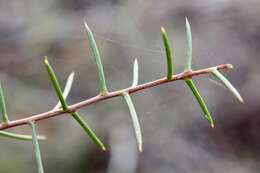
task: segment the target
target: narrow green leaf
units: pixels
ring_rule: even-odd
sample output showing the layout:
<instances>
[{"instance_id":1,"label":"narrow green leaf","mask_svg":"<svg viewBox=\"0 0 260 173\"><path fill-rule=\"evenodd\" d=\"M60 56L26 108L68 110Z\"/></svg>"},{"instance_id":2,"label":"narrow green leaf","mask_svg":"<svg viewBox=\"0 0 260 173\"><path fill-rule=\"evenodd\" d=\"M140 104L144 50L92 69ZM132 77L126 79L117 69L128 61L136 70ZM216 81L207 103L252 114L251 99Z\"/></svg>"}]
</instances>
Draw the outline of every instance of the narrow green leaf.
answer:
<instances>
[{"instance_id":1,"label":"narrow green leaf","mask_svg":"<svg viewBox=\"0 0 260 173\"><path fill-rule=\"evenodd\" d=\"M171 46L166 30L165 31L164 27L161 27L161 33L165 49L166 54L167 68L167 79L170 80L172 79L173 73L173 67L172 60L173 58Z\"/></svg>"},{"instance_id":2,"label":"narrow green leaf","mask_svg":"<svg viewBox=\"0 0 260 173\"><path fill-rule=\"evenodd\" d=\"M71 114L73 117L80 125L84 130L86 134L90 137L95 144L103 150L105 151L106 149L105 145L101 142L101 141L96 135L93 131L88 125L80 116L77 112L72 112Z\"/></svg>"},{"instance_id":3,"label":"narrow green leaf","mask_svg":"<svg viewBox=\"0 0 260 173\"><path fill-rule=\"evenodd\" d=\"M52 84L57 96L58 96L60 102L64 111L68 111L68 106L63 96L61 88L54 72L53 69L49 63L47 57L46 57L44 61L46 69L51 80Z\"/></svg>"},{"instance_id":4,"label":"narrow green leaf","mask_svg":"<svg viewBox=\"0 0 260 173\"><path fill-rule=\"evenodd\" d=\"M191 70L192 56L192 37L191 28L188 20L186 17L186 30L187 46L187 61L185 67L185 71L187 71Z\"/></svg>"},{"instance_id":5,"label":"narrow green leaf","mask_svg":"<svg viewBox=\"0 0 260 173\"><path fill-rule=\"evenodd\" d=\"M44 173L42 161L41 156L40 147L38 142L38 138L37 137L35 123L33 122L31 122L29 123L32 129L33 145L34 145L35 155L37 163L37 167L38 173Z\"/></svg>"},{"instance_id":6,"label":"narrow green leaf","mask_svg":"<svg viewBox=\"0 0 260 173\"><path fill-rule=\"evenodd\" d=\"M243 100L241 96L234 86L224 77L226 76L223 76L216 68L212 68L214 69L210 70L211 75L212 74L222 82L223 82L223 83L236 98L242 103L243 103Z\"/></svg>"},{"instance_id":7,"label":"narrow green leaf","mask_svg":"<svg viewBox=\"0 0 260 173\"><path fill-rule=\"evenodd\" d=\"M126 102L128 106L132 120L135 133L138 147L138 148L141 153L143 149L142 144L142 137L140 125L136 111L134 105L130 96L129 93L125 92L122 93L124 99Z\"/></svg>"},{"instance_id":8,"label":"narrow green leaf","mask_svg":"<svg viewBox=\"0 0 260 173\"><path fill-rule=\"evenodd\" d=\"M100 82L100 89L101 94L107 94L107 89L105 77L104 72L100 55L95 39L91 30L87 24L88 23L84 20L85 27L87 32L89 44L91 49L94 56L95 61L98 69L98 73Z\"/></svg>"},{"instance_id":9,"label":"narrow green leaf","mask_svg":"<svg viewBox=\"0 0 260 173\"><path fill-rule=\"evenodd\" d=\"M1 83L0 84L0 112L2 117L2 121L6 123L7 122L9 121L7 112L6 107L4 95Z\"/></svg>"},{"instance_id":10,"label":"narrow green leaf","mask_svg":"<svg viewBox=\"0 0 260 173\"><path fill-rule=\"evenodd\" d=\"M139 73L139 69L138 60L136 59L134 60L133 75L133 80L132 87L134 87L138 85Z\"/></svg>"},{"instance_id":11,"label":"narrow green leaf","mask_svg":"<svg viewBox=\"0 0 260 173\"><path fill-rule=\"evenodd\" d=\"M63 96L66 101L66 97L67 98L72 86L74 77L74 72L72 72L69 76L66 82L66 84L63 92ZM52 109L57 109L61 107L61 105L60 100L55 107Z\"/></svg>"},{"instance_id":12,"label":"narrow green leaf","mask_svg":"<svg viewBox=\"0 0 260 173\"><path fill-rule=\"evenodd\" d=\"M63 98L63 94L57 79L53 70L46 57L45 59L45 66L49 75L53 86L59 99L61 104L64 111L68 111L68 106L64 97ZM70 113L72 116L79 124L83 129L89 136L94 142L95 143L103 150L105 150L105 148L103 144L97 137L95 134L84 121L79 115L77 112L70 112Z\"/></svg>"},{"instance_id":13,"label":"narrow green leaf","mask_svg":"<svg viewBox=\"0 0 260 173\"><path fill-rule=\"evenodd\" d=\"M9 138L14 139L27 141L31 141L32 140L32 136L28 135L25 135L13 133L4 131L1 130L0 132L0 136ZM38 140L44 140L47 138L44 136L37 136Z\"/></svg>"},{"instance_id":14,"label":"narrow green leaf","mask_svg":"<svg viewBox=\"0 0 260 173\"><path fill-rule=\"evenodd\" d=\"M186 79L185 81L187 85L188 85L192 92L199 104L203 113L204 113L204 117L207 119L210 124L211 127L214 128L214 123L210 113L208 110L208 109L204 101L195 85L192 80L193 79Z\"/></svg>"}]
</instances>

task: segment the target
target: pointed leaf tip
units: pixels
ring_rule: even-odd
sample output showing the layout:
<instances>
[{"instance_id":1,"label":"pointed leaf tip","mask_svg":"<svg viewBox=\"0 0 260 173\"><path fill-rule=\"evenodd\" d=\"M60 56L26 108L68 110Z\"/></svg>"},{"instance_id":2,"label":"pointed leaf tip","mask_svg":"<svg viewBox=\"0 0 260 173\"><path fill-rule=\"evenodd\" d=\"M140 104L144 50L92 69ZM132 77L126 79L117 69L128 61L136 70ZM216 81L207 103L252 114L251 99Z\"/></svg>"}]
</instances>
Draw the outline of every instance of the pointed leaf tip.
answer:
<instances>
[{"instance_id":1,"label":"pointed leaf tip","mask_svg":"<svg viewBox=\"0 0 260 173\"><path fill-rule=\"evenodd\" d=\"M234 66L232 64L228 64L227 68L228 66L228 69L234 69Z\"/></svg>"},{"instance_id":2,"label":"pointed leaf tip","mask_svg":"<svg viewBox=\"0 0 260 173\"><path fill-rule=\"evenodd\" d=\"M84 25L87 30L91 32L91 31L85 19L84 20Z\"/></svg>"},{"instance_id":3,"label":"pointed leaf tip","mask_svg":"<svg viewBox=\"0 0 260 173\"><path fill-rule=\"evenodd\" d=\"M49 62L47 57L45 55L44 60L45 65L49 65Z\"/></svg>"},{"instance_id":4,"label":"pointed leaf tip","mask_svg":"<svg viewBox=\"0 0 260 173\"><path fill-rule=\"evenodd\" d=\"M134 66L136 66L137 68L138 64L138 59L136 57L134 60Z\"/></svg>"},{"instance_id":5,"label":"pointed leaf tip","mask_svg":"<svg viewBox=\"0 0 260 173\"><path fill-rule=\"evenodd\" d=\"M161 30L161 32L164 33L166 33L166 31L164 27L162 25Z\"/></svg>"},{"instance_id":6,"label":"pointed leaf tip","mask_svg":"<svg viewBox=\"0 0 260 173\"><path fill-rule=\"evenodd\" d=\"M142 145L139 145L138 148L139 152L143 152L143 148Z\"/></svg>"},{"instance_id":7,"label":"pointed leaf tip","mask_svg":"<svg viewBox=\"0 0 260 173\"><path fill-rule=\"evenodd\" d=\"M166 76L168 80L171 80L173 75L173 62L172 64L173 55L170 42L168 36L168 35L165 29L163 28L165 27L161 27L161 33L162 37L165 50L166 57L167 67L167 74Z\"/></svg>"},{"instance_id":8,"label":"pointed leaf tip","mask_svg":"<svg viewBox=\"0 0 260 173\"><path fill-rule=\"evenodd\" d=\"M137 58L136 57L134 61L133 74L133 78L132 87L134 87L138 85L139 75L139 67Z\"/></svg>"},{"instance_id":9,"label":"pointed leaf tip","mask_svg":"<svg viewBox=\"0 0 260 173\"><path fill-rule=\"evenodd\" d=\"M185 19L186 25L189 24L188 18L186 16Z\"/></svg>"}]
</instances>

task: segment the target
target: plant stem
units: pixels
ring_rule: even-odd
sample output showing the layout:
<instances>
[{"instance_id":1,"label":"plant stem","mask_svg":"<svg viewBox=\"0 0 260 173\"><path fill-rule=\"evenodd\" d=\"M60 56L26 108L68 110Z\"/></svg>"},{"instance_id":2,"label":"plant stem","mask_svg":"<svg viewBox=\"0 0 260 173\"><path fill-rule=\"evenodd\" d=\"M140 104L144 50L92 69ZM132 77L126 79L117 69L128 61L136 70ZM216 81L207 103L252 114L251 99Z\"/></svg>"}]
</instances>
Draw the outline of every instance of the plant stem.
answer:
<instances>
[{"instance_id":1,"label":"plant stem","mask_svg":"<svg viewBox=\"0 0 260 173\"><path fill-rule=\"evenodd\" d=\"M157 86L167 83L173 82L177 80L182 80L196 76L210 73L209 71L213 68L217 68L218 70L223 69L231 69L233 65L229 64L223 64L216 66L187 72L183 72L173 76L172 80L168 80L165 78L158 79L153 81L138 85L134 87L125 88L125 89L112 92L110 92L106 95L98 95L94 97L88 99L72 105L67 107L69 112L71 112L75 111L92 104L108 99L115 97L121 96L122 92L126 91L127 92L132 93L136 92ZM58 110L53 110L38 114L33 115L28 117L28 115L20 116L21 117L26 117L28 118L17 119L19 120L10 121L7 123L0 123L0 130L7 129L17 126L28 124L29 121L39 121L64 114L67 113L60 109L56 109Z\"/></svg>"}]
</instances>

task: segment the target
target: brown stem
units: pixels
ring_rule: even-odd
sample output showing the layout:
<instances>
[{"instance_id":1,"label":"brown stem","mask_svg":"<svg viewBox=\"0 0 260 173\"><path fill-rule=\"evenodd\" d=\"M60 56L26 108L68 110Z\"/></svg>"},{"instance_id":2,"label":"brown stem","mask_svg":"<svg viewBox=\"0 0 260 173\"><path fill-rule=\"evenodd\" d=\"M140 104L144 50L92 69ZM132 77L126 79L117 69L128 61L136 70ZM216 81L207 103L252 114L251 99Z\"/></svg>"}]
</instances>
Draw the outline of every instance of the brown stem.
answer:
<instances>
[{"instance_id":1,"label":"brown stem","mask_svg":"<svg viewBox=\"0 0 260 173\"><path fill-rule=\"evenodd\" d=\"M98 95L89 99L80 102L69 106L67 112L65 112L61 109L48 111L43 113L33 115L29 117L12 121L10 121L6 123L1 123L0 126L0 130L2 130L10 128L27 124L32 121L36 122L42 120L46 119L60 115L64 115L65 113L72 112L91 104L114 97L121 96L122 92L126 92L133 93L142 90L150 88L163 84L171 82L178 80L182 80L186 78L191 78L194 76L196 76L204 74L208 74L211 69L215 68L219 70L222 69L231 69L233 65L229 64L222 64L217 66L198 70L193 71L183 72L173 76L172 80L167 80L166 77L156 80L142 84L133 87L129 87L121 90L110 92L105 95Z\"/></svg>"}]
</instances>

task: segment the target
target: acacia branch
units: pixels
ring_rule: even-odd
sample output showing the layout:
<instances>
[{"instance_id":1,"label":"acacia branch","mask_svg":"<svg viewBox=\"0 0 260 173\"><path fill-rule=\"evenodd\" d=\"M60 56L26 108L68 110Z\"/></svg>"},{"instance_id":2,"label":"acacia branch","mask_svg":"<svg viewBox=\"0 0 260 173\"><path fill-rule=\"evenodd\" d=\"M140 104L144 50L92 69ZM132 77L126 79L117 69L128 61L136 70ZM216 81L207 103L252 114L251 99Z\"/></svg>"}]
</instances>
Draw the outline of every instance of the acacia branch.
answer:
<instances>
[{"instance_id":1,"label":"acacia branch","mask_svg":"<svg viewBox=\"0 0 260 173\"><path fill-rule=\"evenodd\" d=\"M133 93L160 85L178 80L182 80L184 79L191 78L194 76L196 76L211 73L209 72L213 69L219 69L217 70L226 69L231 69L233 65L229 64L222 64L217 66L193 71L189 71L183 72L173 76L171 80L167 80L167 78L166 77L149 82L135 86L112 92L109 92L105 95L101 95L101 94L86 100L77 103L72 105L68 106L68 111L63 111L62 109L58 109L49 111L43 113L37 114L30 116L29 117L3 123L0 124L0 130L8 129L13 127L25 125L31 122L35 122L39 121L53 117L66 114L66 113L73 112L87 106L88 105L96 103L100 101L119 96L121 96L123 92Z\"/></svg>"}]
</instances>

